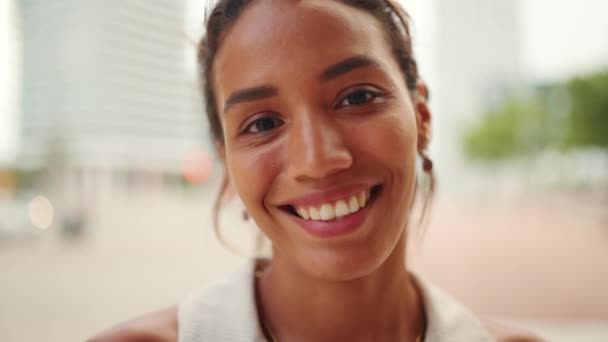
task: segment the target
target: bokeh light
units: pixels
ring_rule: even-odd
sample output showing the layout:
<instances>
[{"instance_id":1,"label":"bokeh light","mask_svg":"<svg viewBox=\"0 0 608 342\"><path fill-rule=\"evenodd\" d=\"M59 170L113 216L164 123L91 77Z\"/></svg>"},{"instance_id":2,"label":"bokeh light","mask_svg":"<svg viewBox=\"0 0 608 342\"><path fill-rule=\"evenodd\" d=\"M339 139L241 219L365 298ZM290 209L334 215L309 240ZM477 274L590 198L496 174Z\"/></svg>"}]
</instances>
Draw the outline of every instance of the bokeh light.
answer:
<instances>
[{"instance_id":1,"label":"bokeh light","mask_svg":"<svg viewBox=\"0 0 608 342\"><path fill-rule=\"evenodd\" d=\"M29 204L28 211L30 221L36 228L44 230L49 228L53 222L54 214L54 209L49 199L41 195L37 195Z\"/></svg>"},{"instance_id":2,"label":"bokeh light","mask_svg":"<svg viewBox=\"0 0 608 342\"><path fill-rule=\"evenodd\" d=\"M212 170L213 162L210 156L206 151L202 150L197 150L187 155L184 159L182 166L182 172L184 177L189 183L196 184L200 184L208 181L212 174Z\"/></svg>"}]
</instances>

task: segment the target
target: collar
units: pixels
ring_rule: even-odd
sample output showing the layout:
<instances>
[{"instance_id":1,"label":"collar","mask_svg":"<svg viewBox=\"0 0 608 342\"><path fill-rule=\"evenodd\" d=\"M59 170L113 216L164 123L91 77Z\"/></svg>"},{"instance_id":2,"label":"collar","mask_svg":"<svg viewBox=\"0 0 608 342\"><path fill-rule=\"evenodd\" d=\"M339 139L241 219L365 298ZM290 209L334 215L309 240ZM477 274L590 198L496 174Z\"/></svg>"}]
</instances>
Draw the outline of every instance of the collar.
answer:
<instances>
[{"instance_id":1,"label":"collar","mask_svg":"<svg viewBox=\"0 0 608 342\"><path fill-rule=\"evenodd\" d=\"M259 323L255 299L255 271L258 264L257 260L250 260L235 272L211 284L207 287L191 296L180 304L178 314L179 342L203 342L212 341L235 342L265 342ZM493 341L492 337L473 313L448 295L418 276L413 275L422 294L427 320L427 329L424 342L480 342Z\"/></svg>"}]
</instances>

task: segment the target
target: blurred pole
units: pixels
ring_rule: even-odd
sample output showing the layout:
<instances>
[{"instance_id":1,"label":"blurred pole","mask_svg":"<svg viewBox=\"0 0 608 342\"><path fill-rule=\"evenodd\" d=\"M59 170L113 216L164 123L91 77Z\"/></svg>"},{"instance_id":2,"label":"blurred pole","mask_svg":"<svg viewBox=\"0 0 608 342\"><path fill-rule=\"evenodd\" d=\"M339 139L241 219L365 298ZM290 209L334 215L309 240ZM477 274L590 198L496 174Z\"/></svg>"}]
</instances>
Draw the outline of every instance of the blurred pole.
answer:
<instances>
[{"instance_id":1,"label":"blurred pole","mask_svg":"<svg viewBox=\"0 0 608 342\"><path fill-rule=\"evenodd\" d=\"M20 41L18 31L18 17L14 0L0 1L0 62L0 95L0 168L5 167L14 163L16 158L18 145L18 124L17 113L20 82Z\"/></svg>"}]
</instances>

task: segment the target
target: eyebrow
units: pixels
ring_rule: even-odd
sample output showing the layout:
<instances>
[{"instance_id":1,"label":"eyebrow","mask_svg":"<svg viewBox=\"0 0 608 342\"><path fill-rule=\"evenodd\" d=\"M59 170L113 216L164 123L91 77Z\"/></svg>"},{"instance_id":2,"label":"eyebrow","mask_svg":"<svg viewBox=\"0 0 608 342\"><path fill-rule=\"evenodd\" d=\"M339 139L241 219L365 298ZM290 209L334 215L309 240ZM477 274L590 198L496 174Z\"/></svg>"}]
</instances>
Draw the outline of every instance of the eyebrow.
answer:
<instances>
[{"instance_id":1,"label":"eyebrow","mask_svg":"<svg viewBox=\"0 0 608 342\"><path fill-rule=\"evenodd\" d=\"M320 76L321 81L328 81L350 72L356 69L372 66L379 66L380 64L373 59L364 55L356 55L330 66L323 71ZM225 102L224 107L224 113L228 111L229 108L236 104L264 99L278 95L278 91L276 87L266 85L238 90L232 93Z\"/></svg>"},{"instance_id":2,"label":"eyebrow","mask_svg":"<svg viewBox=\"0 0 608 342\"><path fill-rule=\"evenodd\" d=\"M355 69L362 68L370 66L379 66L379 63L373 59L364 55L356 55L335 64L329 67L322 73L320 77L322 81L328 81L350 72Z\"/></svg>"},{"instance_id":3,"label":"eyebrow","mask_svg":"<svg viewBox=\"0 0 608 342\"><path fill-rule=\"evenodd\" d=\"M238 103L253 101L271 97L278 95L278 91L275 87L269 86L261 86L257 87L248 88L236 91L229 96L224 105L224 113L232 106Z\"/></svg>"}]
</instances>

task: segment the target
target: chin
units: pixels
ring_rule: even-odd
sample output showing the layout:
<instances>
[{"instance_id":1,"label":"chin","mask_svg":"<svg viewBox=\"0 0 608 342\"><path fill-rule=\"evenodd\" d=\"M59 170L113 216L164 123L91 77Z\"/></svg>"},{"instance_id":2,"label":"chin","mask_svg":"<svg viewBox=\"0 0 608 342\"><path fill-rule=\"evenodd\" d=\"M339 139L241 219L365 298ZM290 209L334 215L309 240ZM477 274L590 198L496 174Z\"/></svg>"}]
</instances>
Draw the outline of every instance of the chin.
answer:
<instances>
[{"instance_id":1,"label":"chin","mask_svg":"<svg viewBox=\"0 0 608 342\"><path fill-rule=\"evenodd\" d=\"M329 281L349 281L362 278L375 272L388 258L390 253L381 248L377 250L373 248L374 244L369 242L363 242L357 245L346 247L318 247L313 250L310 250L297 256L297 262L304 272L313 277Z\"/></svg>"}]
</instances>

